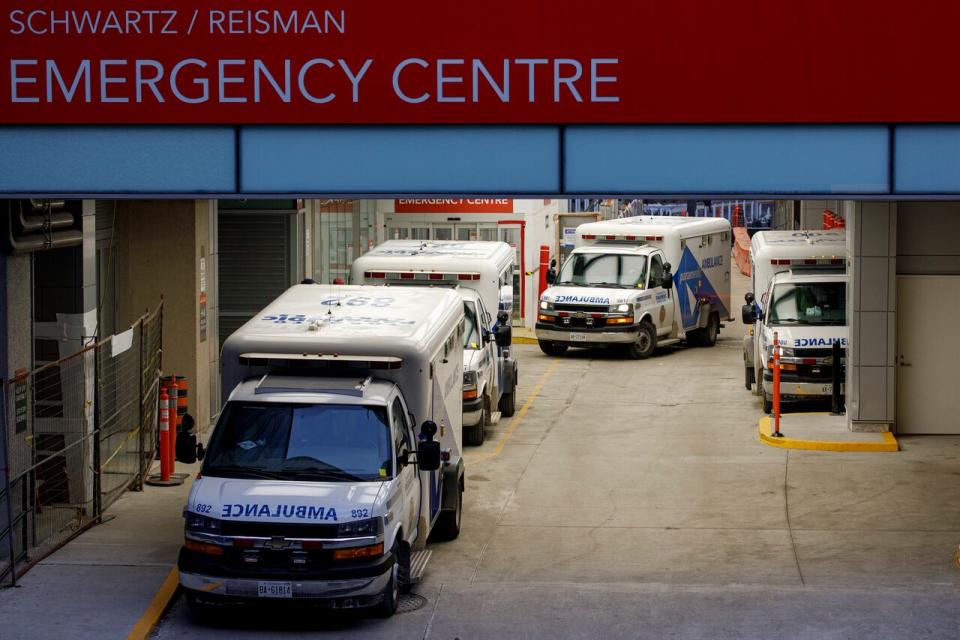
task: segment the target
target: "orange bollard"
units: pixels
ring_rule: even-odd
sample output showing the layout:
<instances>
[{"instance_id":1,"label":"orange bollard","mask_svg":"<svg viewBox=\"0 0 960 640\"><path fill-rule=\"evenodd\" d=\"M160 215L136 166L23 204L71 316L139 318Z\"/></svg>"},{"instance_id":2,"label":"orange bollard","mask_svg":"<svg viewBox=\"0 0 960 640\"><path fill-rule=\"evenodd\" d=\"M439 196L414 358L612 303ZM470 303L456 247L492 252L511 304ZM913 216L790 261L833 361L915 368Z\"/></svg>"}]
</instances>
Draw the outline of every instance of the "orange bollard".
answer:
<instances>
[{"instance_id":1,"label":"orange bollard","mask_svg":"<svg viewBox=\"0 0 960 640\"><path fill-rule=\"evenodd\" d=\"M781 380L780 357L780 348L777 331L774 333L773 350L773 404L774 428L773 437L782 437L780 430L780 388Z\"/></svg>"},{"instance_id":2,"label":"orange bollard","mask_svg":"<svg viewBox=\"0 0 960 640\"><path fill-rule=\"evenodd\" d=\"M549 246L545 245L541 245L540 249L539 266L538 302L548 285L547 280L547 272L549 269Z\"/></svg>"},{"instance_id":3,"label":"orange bollard","mask_svg":"<svg viewBox=\"0 0 960 640\"><path fill-rule=\"evenodd\" d=\"M173 467L173 461L171 456L172 450L170 446L170 420L169 397L164 389L161 389L161 394L159 398L159 430L161 478L161 482L168 482L172 473Z\"/></svg>"},{"instance_id":4,"label":"orange bollard","mask_svg":"<svg viewBox=\"0 0 960 640\"><path fill-rule=\"evenodd\" d=\"M179 387L176 375L172 375L169 390L169 440L168 444L170 465L171 474L175 471L176 450L176 433L179 422L177 409L178 405Z\"/></svg>"}]
</instances>

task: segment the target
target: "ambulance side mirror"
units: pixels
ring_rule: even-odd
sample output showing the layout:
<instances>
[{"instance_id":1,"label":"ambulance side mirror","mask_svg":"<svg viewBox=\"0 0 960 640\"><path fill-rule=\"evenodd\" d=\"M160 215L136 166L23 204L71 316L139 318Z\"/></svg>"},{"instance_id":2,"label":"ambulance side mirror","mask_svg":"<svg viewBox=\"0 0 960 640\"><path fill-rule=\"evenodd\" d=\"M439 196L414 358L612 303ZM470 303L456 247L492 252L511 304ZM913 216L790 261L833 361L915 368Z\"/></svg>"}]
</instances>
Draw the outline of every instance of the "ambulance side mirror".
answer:
<instances>
[{"instance_id":1,"label":"ambulance side mirror","mask_svg":"<svg viewBox=\"0 0 960 640\"><path fill-rule=\"evenodd\" d=\"M421 438L418 444L417 457L417 463L421 471L435 471L439 469L441 465L441 454L440 443L433 440L437 432L437 426L435 422L428 420L421 424Z\"/></svg>"},{"instance_id":2,"label":"ambulance side mirror","mask_svg":"<svg viewBox=\"0 0 960 640\"><path fill-rule=\"evenodd\" d=\"M755 297L752 292L747 292L744 297L746 303L742 308L742 322L747 325L752 324L757 320L758 316L757 311L754 305Z\"/></svg>"},{"instance_id":3,"label":"ambulance side mirror","mask_svg":"<svg viewBox=\"0 0 960 640\"><path fill-rule=\"evenodd\" d=\"M671 264L667 262L663 264L664 272L662 278L661 286L665 289L670 290L673 288L673 277L671 271Z\"/></svg>"},{"instance_id":4,"label":"ambulance side mirror","mask_svg":"<svg viewBox=\"0 0 960 640\"><path fill-rule=\"evenodd\" d=\"M512 329L511 325L502 322L497 326L496 337L496 342L499 347L506 348L511 346L512 342Z\"/></svg>"},{"instance_id":5,"label":"ambulance side mirror","mask_svg":"<svg viewBox=\"0 0 960 640\"><path fill-rule=\"evenodd\" d=\"M552 259L550 262L549 268L546 275L546 281L548 285L552 285L556 282L557 276L556 267L557 263L556 259Z\"/></svg>"}]
</instances>

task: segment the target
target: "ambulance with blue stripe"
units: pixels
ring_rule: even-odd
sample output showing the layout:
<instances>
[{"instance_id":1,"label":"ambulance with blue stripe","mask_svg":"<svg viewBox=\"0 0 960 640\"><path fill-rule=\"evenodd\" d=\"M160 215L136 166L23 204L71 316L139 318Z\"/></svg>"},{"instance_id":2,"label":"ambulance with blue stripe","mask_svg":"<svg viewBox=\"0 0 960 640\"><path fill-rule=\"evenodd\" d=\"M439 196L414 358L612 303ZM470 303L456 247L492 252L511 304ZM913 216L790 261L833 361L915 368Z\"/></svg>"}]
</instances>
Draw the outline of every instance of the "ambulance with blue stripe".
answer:
<instances>
[{"instance_id":1,"label":"ambulance with blue stripe","mask_svg":"<svg viewBox=\"0 0 960 640\"><path fill-rule=\"evenodd\" d=\"M551 270L547 280L551 285L541 296L535 329L540 349L548 355L561 355L571 347L621 347L631 358L649 358L658 347L684 342L699 346L714 346L723 322L729 317L730 287L731 226L725 219L672 216L641 216L579 225L576 232L577 246L557 272Z\"/></svg>"},{"instance_id":2,"label":"ambulance with blue stripe","mask_svg":"<svg viewBox=\"0 0 960 640\"><path fill-rule=\"evenodd\" d=\"M846 313L847 261L846 232L836 230L784 230L757 232L751 240L752 289L746 295L742 313L743 322L750 328L743 340L745 387L763 397L763 411L770 413L773 402L773 371L772 360L775 336L781 348L781 402L825 399L832 395L834 366L840 367L840 379L844 380L849 331ZM840 363L834 363L834 343L840 346Z\"/></svg>"},{"instance_id":3,"label":"ambulance with blue stripe","mask_svg":"<svg viewBox=\"0 0 960 640\"><path fill-rule=\"evenodd\" d=\"M453 539L460 531L464 469L461 453L461 403L463 302L452 289L301 285L290 289L224 341L221 360L225 402L185 508L185 541L179 557L179 574L190 608L201 614L212 604L224 600L296 599L338 608L372 607L384 617L395 612L400 591L410 586L426 566L426 539Z\"/></svg>"}]
</instances>

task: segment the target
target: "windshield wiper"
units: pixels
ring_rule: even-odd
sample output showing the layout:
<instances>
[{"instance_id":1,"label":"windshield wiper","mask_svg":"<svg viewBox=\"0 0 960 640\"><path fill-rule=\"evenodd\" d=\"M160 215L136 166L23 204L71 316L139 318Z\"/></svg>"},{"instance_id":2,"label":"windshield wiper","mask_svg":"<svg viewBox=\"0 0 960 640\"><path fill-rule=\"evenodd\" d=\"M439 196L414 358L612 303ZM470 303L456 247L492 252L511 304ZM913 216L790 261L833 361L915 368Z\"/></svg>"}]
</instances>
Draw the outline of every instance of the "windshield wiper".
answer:
<instances>
[{"instance_id":1,"label":"windshield wiper","mask_svg":"<svg viewBox=\"0 0 960 640\"><path fill-rule=\"evenodd\" d=\"M800 320L796 318L777 318L770 323L773 324L781 324L790 323L799 324Z\"/></svg>"},{"instance_id":2,"label":"windshield wiper","mask_svg":"<svg viewBox=\"0 0 960 640\"><path fill-rule=\"evenodd\" d=\"M554 286L574 286L578 287L583 286L588 286L587 284L574 282L560 281L561 282L556 282Z\"/></svg>"},{"instance_id":3,"label":"windshield wiper","mask_svg":"<svg viewBox=\"0 0 960 640\"><path fill-rule=\"evenodd\" d=\"M220 465L211 467L204 471L204 475L210 475L216 477L218 473L225 473L235 475L239 474L254 478L273 479L279 479L280 475L276 472L254 467L247 467L239 465Z\"/></svg>"},{"instance_id":4,"label":"windshield wiper","mask_svg":"<svg viewBox=\"0 0 960 640\"><path fill-rule=\"evenodd\" d=\"M315 479L344 480L357 481L365 481L365 478L355 475L338 468L333 467L329 468L312 467L301 467L285 469L281 469L279 473L297 478L303 478L307 477Z\"/></svg>"},{"instance_id":5,"label":"windshield wiper","mask_svg":"<svg viewBox=\"0 0 960 640\"><path fill-rule=\"evenodd\" d=\"M603 286L615 288L624 288L628 286L623 284L618 283L604 282L598 282L596 283L591 283L591 286Z\"/></svg>"}]
</instances>

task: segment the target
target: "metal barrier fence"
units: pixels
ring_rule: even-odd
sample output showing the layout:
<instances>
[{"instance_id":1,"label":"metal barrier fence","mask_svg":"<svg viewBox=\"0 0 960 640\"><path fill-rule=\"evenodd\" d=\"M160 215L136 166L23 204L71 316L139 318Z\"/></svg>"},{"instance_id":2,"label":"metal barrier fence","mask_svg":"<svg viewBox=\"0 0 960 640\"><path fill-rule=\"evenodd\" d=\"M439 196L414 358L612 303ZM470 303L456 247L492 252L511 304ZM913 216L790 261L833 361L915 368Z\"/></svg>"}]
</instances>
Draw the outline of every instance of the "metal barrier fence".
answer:
<instances>
[{"instance_id":1,"label":"metal barrier fence","mask_svg":"<svg viewBox=\"0 0 960 640\"><path fill-rule=\"evenodd\" d=\"M36 559L52 551L101 517L106 508L128 489L140 490L154 458L157 435L156 414L161 358L162 328L162 304L153 312L142 317L126 332L111 336L72 355L19 376L3 384L1 432L6 439L7 456L0 488L0 585L14 584L19 574Z\"/></svg>"}]
</instances>

